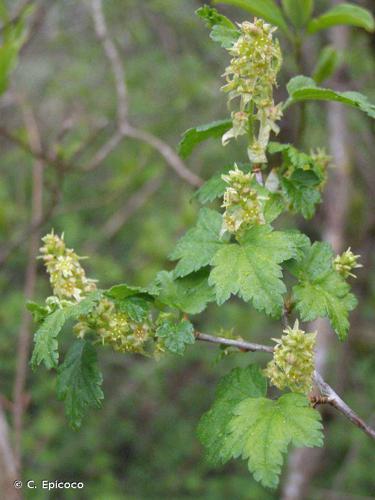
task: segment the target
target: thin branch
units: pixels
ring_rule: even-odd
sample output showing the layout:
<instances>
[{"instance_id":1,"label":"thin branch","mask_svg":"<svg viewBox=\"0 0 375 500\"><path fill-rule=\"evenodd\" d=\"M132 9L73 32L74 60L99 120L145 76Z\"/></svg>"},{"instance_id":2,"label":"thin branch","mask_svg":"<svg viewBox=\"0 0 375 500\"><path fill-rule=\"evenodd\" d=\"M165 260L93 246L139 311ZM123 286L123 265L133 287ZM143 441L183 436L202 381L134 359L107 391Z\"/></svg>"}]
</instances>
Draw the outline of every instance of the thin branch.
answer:
<instances>
[{"instance_id":1,"label":"thin branch","mask_svg":"<svg viewBox=\"0 0 375 500\"><path fill-rule=\"evenodd\" d=\"M128 118L128 94L125 82L125 70L120 57L116 46L109 36L103 11L102 0L92 0L91 5L93 19L97 36L103 47L106 56L111 66L112 73L114 78L117 97L117 109L118 127L120 131L123 126L127 124Z\"/></svg>"},{"instance_id":2,"label":"thin branch","mask_svg":"<svg viewBox=\"0 0 375 500\"><path fill-rule=\"evenodd\" d=\"M375 439L375 430L373 429L360 418L340 397L329 384L327 384L319 373L315 371L314 376L314 380L320 392L324 396L329 400L326 402L335 408L345 416L355 425L360 428L369 436L373 439Z\"/></svg>"},{"instance_id":3,"label":"thin branch","mask_svg":"<svg viewBox=\"0 0 375 500\"><path fill-rule=\"evenodd\" d=\"M16 371L13 394L14 450L17 469L19 471L21 467L21 441L23 425L23 419L25 404L24 393L27 373L31 331L31 317L28 311L24 310L21 319L18 340ZM26 299L29 300L33 297L35 291L37 271L37 263L36 258L38 253L40 233L39 228L33 231L30 236L26 271L25 275L24 294ZM39 225L39 221L43 219L43 171L44 165L41 160L36 160L33 168L32 185L31 226ZM25 123L28 133L30 146L37 151L41 151L41 141L38 127L32 110L28 105L21 103Z\"/></svg>"},{"instance_id":4,"label":"thin branch","mask_svg":"<svg viewBox=\"0 0 375 500\"><path fill-rule=\"evenodd\" d=\"M201 178L189 170L181 159L169 145L149 132L129 126L125 133L129 137L143 141L151 146L161 154L169 165L177 174L180 177L191 185L195 187L201 186L203 182Z\"/></svg>"},{"instance_id":5,"label":"thin branch","mask_svg":"<svg viewBox=\"0 0 375 500\"><path fill-rule=\"evenodd\" d=\"M55 168L66 171L75 168L74 166L70 164L65 162L61 159L57 157L53 157L41 149L40 150L25 142L10 132L4 127L0 125L0 136L5 138L36 159L55 167Z\"/></svg>"},{"instance_id":6,"label":"thin branch","mask_svg":"<svg viewBox=\"0 0 375 500\"><path fill-rule=\"evenodd\" d=\"M162 181L162 177L157 177L151 179L144 183L144 185L130 197L123 206L110 217L99 231L101 238L91 245L89 247L90 253L95 252L103 240L111 240L122 228L133 214L145 204L148 200L159 188Z\"/></svg>"},{"instance_id":7,"label":"thin branch","mask_svg":"<svg viewBox=\"0 0 375 500\"><path fill-rule=\"evenodd\" d=\"M91 5L91 10L95 29L97 36L103 47L104 52L109 62L114 79L117 97L117 129L113 136L102 146L91 161L85 168L86 171L92 170L98 167L104 160L120 143L126 137L133 138L144 142L148 144L161 154L167 163L176 173L180 177L194 187L198 187L202 184L202 180L195 174L189 170L181 159L169 145L149 132L133 127L129 121L129 111L128 92L126 84L125 69L116 46L109 36L107 27L103 11L102 0L92 0Z\"/></svg>"},{"instance_id":8,"label":"thin branch","mask_svg":"<svg viewBox=\"0 0 375 500\"><path fill-rule=\"evenodd\" d=\"M366 433L370 437L375 440L375 429L372 428L361 419L341 398L327 382L325 382L321 375L316 370L314 373L314 381L322 396L324 396L324 400L322 400L322 404L329 404L335 408L355 425ZM255 352L260 352L273 353L273 347L269 346L251 343L241 340L227 339L222 337L218 337L197 332L195 335L197 340L235 347L242 351Z\"/></svg>"},{"instance_id":9,"label":"thin branch","mask_svg":"<svg viewBox=\"0 0 375 500\"><path fill-rule=\"evenodd\" d=\"M246 341L230 339L223 337L219 337L198 332L195 335L196 339L199 340L213 343L223 345L235 347L242 351L251 352L260 352L273 353L273 347L259 344L246 342Z\"/></svg>"}]
</instances>

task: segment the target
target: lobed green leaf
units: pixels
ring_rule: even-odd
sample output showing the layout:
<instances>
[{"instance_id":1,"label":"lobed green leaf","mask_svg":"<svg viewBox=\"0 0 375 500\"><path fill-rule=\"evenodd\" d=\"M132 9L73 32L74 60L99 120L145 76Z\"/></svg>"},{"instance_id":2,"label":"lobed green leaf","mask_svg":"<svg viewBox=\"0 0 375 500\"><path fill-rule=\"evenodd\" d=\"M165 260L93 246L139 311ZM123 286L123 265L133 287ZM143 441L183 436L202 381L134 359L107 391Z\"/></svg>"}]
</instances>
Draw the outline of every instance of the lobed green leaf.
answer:
<instances>
[{"instance_id":1,"label":"lobed green leaf","mask_svg":"<svg viewBox=\"0 0 375 500\"><path fill-rule=\"evenodd\" d=\"M326 243L315 242L305 253L305 257L296 264L290 271L299 279L299 283L293 287L293 299L296 303L296 308L304 322L314 320L318 317L328 317L331 323L340 340L344 340L347 336L350 324L348 318L349 312L356 307L357 301L355 297L350 291L350 286L346 283L345 279L334 270L333 265L333 253L331 247Z\"/></svg>"},{"instance_id":2,"label":"lobed green leaf","mask_svg":"<svg viewBox=\"0 0 375 500\"><path fill-rule=\"evenodd\" d=\"M175 354L184 355L186 344L192 344L195 342L194 329L193 325L187 320L183 320L177 323L170 319L165 319L157 329L155 334L158 338L162 339L165 346L169 351Z\"/></svg>"},{"instance_id":3,"label":"lobed green leaf","mask_svg":"<svg viewBox=\"0 0 375 500\"><path fill-rule=\"evenodd\" d=\"M176 247L170 256L171 260L176 260L180 259L174 271L176 277L183 277L210 264L215 254L228 240L228 236L220 237L222 225L222 216L217 212L207 208L200 209L198 220L196 227L189 230L177 243Z\"/></svg>"},{"instance_id":4,"label":"lobed green leaf","mask_svg":"<svg viewBox=\"0 0 375 500\"><path fill-rule=\"evenodd\" d=\"M215 300L214 290L208 284L208 270L202 269L200 271L190 274L183 278L176 279L173 272L161 271L157 276L156 281L159 291L157 299L164 304L178 309L188 314L200 314L206 307L208 302Z\"/></svg>"},{"instance_id":5,"label":"lobed green leaf","mask_svg":"<svg viewBox=\"0 0 375 500\"><path fill-rule=\"evenodd\" d=\"M59 357L57 337L64 325L67 319L65 313L62 309L57 309L56 311L47 316L37 331L34 336L34 343L35 343L32 355L31 363L33 370L43 362L47 369L55 368L57 366Z\"/></svg>"},{"instance_id":6,"label":"lobed green leaf","mask_svg":"<svg viewBox=\"0 0 375 500\"><path fill-rule=\"evenodd\" d=\"M257 310L263 311L272 316L277 317L281 315L283 306L283 295L286 291L282 278L281 262L296 256L296 250L293 239L286 233L272 230L270 226L263 225L250 228L241 239L239 244L235 243L226 244L219 249L212 259L213 269L209 278L209 284L214 286L216 294L216 299L219 305L225 302L232 295L238 295L245 301L251 301Z\"/></svg>"},{"instance_id":7,"label":"lobed green leaf","mask_svg":"<svg viewBox=\"0 0 375 500\"><path fill-rule=\"evenodd\" d=\"M101 387L102 381L102 376L98 365L96 351L92 344L86 341L79 340L74 342L69 350L63 363L58 369L57 384L57 397L64 402L66 415L70 424L74 429L78 429L81 425L83 417L89 407L100 408L104 397Z\"/></svg>"},{"instance_id":8,"label":"lobed green leaf","mask_svg":"<svg viewBox=\"0 0 375 500\"><path fill-rule=\"evenodd\" d=\"M211 408L202 416L198 424L197 433L199 439L205 449L205 458L210 464L215 465L227 462L230 458L230 453L224 453L223 446L225 435L227 431L227 427L233 415L233 411L237 404L249 397L259 398L266 395L267 387L267 382L260 368L256 365L251 365L246 368L235 368L221 379L217 387L215 401Z\"/></svg>"},{"instance_id":9,"label":"lobed green leaf","mask_svg":"<svg viewBox=\"0 0 375 500\"><path fill-rule=\"evenodd\" d=\"M267 399L263 397L245 399L234 408L234 414L227 428L227 434L224 441L224 448L222 452L225 456L240 457L248 461L249 470L264 487L277 488L283 460L283 456L287 451L289 444L298 447L322 447L323 441L321 418L318 411L310 407L308 399L304 395L288 393L275 400Z\"/></svg>"}]
</instances>

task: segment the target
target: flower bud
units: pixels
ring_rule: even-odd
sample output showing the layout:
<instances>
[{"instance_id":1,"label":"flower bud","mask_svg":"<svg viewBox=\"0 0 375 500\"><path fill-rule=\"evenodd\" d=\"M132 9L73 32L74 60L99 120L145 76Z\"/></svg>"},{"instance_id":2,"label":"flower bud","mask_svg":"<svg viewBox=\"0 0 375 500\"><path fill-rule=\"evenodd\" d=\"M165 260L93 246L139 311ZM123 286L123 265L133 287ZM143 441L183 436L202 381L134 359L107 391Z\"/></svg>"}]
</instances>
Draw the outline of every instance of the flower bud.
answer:
<instances>
[{"instance_id":1,"label":"flower bud","mask_svg":"<svg viewBox=\"0 0 375 500\"><path fill-rule=\"evenodd\" d=\"M359 268L363 266L357 262L361 255L354 255L350 247L341 255L337 255L333 263L335 270L340 274L346 279L350 276L356 278L356 275L352 273L352 270Z\"/></svg>"}]
</instances>

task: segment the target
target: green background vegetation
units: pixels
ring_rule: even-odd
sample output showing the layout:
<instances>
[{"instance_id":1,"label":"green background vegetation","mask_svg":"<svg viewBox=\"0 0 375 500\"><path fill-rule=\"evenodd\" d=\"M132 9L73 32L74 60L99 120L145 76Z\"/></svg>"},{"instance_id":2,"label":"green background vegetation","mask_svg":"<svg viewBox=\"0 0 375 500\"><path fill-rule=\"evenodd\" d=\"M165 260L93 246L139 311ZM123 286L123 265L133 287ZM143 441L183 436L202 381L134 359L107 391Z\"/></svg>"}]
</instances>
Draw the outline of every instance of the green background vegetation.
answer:
<instances>
[{"instance_id":1,"label":"green background vegetation","mask_svg":"<svg viewBox=\"0 0 375 500\"><path fill-rule=\"evenodd\" d=\"M90 277L97 278L103 288L122 281L145 286L159 270L173 267L166 257L171 252L178 237L195 221L198 209L192 187L175 175L158 153L147 144L126 137L96 170L86 172L82 167L115 128L116 104L112 75L94 31L91 16L83 2L65 1L46 2L43 20L23 50L8 93L1 100L1 124L27 141L27 131L16 95L32 106L44 147L56 149L66 159L98 126L103 128L77 162L79 166L66 173L59 184L60 198L52 217L43 227L43 231L64 232L68 245L91 258L84 263ZM197 422L212 400L217 379L235 365L245 366L251 360L267 361L267 356L232 353L220 359L220 348L196 343L183 358L167 355L158 361L101 350L100 362L104 377L104 409L91 412L78 433L68 428L61 403L55 400L55 375L42 369L27 376L27 404L22 441L24 478L84 481L85 487L79 498L98 500L137 499L257 499L280 498L280 492L268 493L250 477L245 464L233 463L214 471L202 462L202 451L195 434ZM209 39L207 30L193 12L202 4L192 0L109 0L104 2L108 26L126 67L131 123L151 132L176 149L181 133L188 127L227 117L225 98L220 91L220 78L229 57ZM330 352L329 381L362 416L374 424L375 378L375 338L374 199L375 185L373 127L367 117L348 110L351 149L349 211L346 223L346 238L356 253L362 253L364 267L353 287L361 303L352 317L351 337L345 346L336 344ZM326 426L325 452L318 472L312 480L308 498L372 499L375 491L373 472L374 445L363 433L329 408L322 408ZM18 333L25 304L23 292L28 245L27 237L8 257L0 277L0 393L5 401L12 401ZM4 248L29 225L33 157L1 137L0 222L0 246ZM211 304L196 324L200 331L215 334L231 331L249 341L269 343L269 338L280 335L280 322L272 322L236 298L221 308ZM345 88L359 89L375 101L374 36L352 29L345 59ZM187 162L190 169L205 179L234 160L246 161L245 152L233 143L223 149L217 141L210 141L199 147ZM327 107L322 103L308 105L304 147L328 146ZM115 233L108 236L108 222L115 213L129 210L129 200L152 179L160 179L158 187ZM280 140L292 142L296 139L298 112L293 110L283 122ZM289 48L284 49L285 64L280 81L279 98L285 98L284 84L297 72ZM320 211L311 223L296 218L298 225L313 238L319 238L324 214ZM310 67L327 34L310 39L305 50L305 64ZM35 300L42 300L50 293L46 275L39 264ZM29 490L25 498L78 498L74 491L64 491L55 496ZM45 167L45 200L48 205L49 186L55 182L56 173L52 167ZM247 17L239 10L224 8L225 13L238 21ZM71 334L67 328L62 335L63 352ZM323 9L328 3L320 0L317 8ZM70 127L61 139L61 130ZM294 221L285 219L284 226Z\"/></svg>"}]
</instances>

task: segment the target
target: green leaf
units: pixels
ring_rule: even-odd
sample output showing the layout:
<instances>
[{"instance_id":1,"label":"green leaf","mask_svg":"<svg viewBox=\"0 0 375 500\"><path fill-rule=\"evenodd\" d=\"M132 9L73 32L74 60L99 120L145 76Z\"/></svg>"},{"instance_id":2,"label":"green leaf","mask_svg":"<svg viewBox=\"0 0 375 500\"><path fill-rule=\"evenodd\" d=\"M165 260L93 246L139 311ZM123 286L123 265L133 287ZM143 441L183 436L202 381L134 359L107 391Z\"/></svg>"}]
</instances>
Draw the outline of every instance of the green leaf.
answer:
<instances>
[{"instance_id":1,"label":"green leaf","mask_svg":"<svg viewBox=\"0 0 375 500\"><path fill-rule=\"evenodd\" d=\"M121 300L116 300L115 302L117 309L121 311L126 313L132 321L139 322L145 321L148 316L150 311L150 301L138 296L131 296Z\"/></svg>"},{"instance_id":2,"label":"green leaf","mask_svg":"<svg viewBox=\"0 0 375 500\"><path fill-rule=\"evenodd\" d=\"M196 14L207 23L206 24L210 29L217 25L223 26L234 29L236 28L235 24L231 21L225 16L218 12L217 9L213 8L208 5L205 5L196 10Z\"/></svg>"},{"instance_id":3,"label":"green leaf","mask_svg":"<svg viewBox=\"0 0 375 500\"><path fill-rule=\"evenodd\" d=\"M289 239L293 240L293 244L295 245L296 251L296 255L293 259L293 264L296 260L298 262L304 258L307 251L309 251L311 244L310 240L308 236L295 229L291 229L284 232L287 233Z\"/></svg>"},{"instance_id":4,"label":"green leaf","mask_svg":"<svg viewBox=\"0 0 375 500\"><path fill-rule=\"evenodd\" d=\"M132 296L141 296L145 297L152 298L152 291L147 288L135 286L131 286L126 284L120 284L112 287L107 291L106 291L105 295L118 300L122 300Z\"/></svg>"},{"instance_id":5,"label":"green leaf","mask_svg":"<svg viewBox=\"0 0 375 500\"><path fill-rule=\"evenodd\" d=\"M8 23L4 20L5 25L2 30L3 45L0 48L0 96L7 88L10 75L17 65L19 52L26 38L25 23L26 19L34 9L32 5L23 9L17 21ZM4 12L6 8L2 8L0 13L1 17L7 18L7 12Z\"/></svg>"},{"instance_id":6,"label":"green leaf","mask_svg":"<svg viewBox=\"0 0 375 500\"><path fill-rule=\"evenodd\" d=\"M100 408L104 396L101 388L102 380L102 376L98 365L96 351L90 342L78 340L73 343L66 356L64 362L58 369L57 384L57 397L64 402L66 415L72 427L77 430L81 425L82 420L86 412L89 407Z\"/></svg>"},{"instance_id":7,"label":"green leaf","mask_svg":"<svg viewBox=\"0 0 375 500\"><path fill-rule=\"evenodd\" d=\"M240 33L239 30L230 28L223 26L218 25L213 27L210 34L210 38L221 45L221 47L228 49L232 47L239 37Z\"/></svg>"},{"instance_id":8,"label":"green leaf","mask_svg":"<svg viewBox=\"0 0 375 500\"><path fill-rule=\"evenodd\" d=\"M216 298L219 305L223 303L233 294L237 294L245 301L252 301L255 308L260 311L264 310L268 314L276 317L281 315L283 306L283 294L287 291L282 280L282 271L279 264L284 261L296 256L296 250L293 239L289 237L287 233L272 230L270 226L263 225L250 228L241 239L240 243L226 244L219 249L212 260L213 269L209 278L209 284L215 286Z\"/></svg>"},{"instance_id":9,"label":"green leaf","mask_svg":"<svg viewBox=\"0 0 375 500\"><path fill-rule=\"evenodd\" d=\"M301 213L305 219L309 219L313 217L317 204L321 202L321 195L319 191L313 188L304 185L291 179L286 178L282 178L281 183L283 190L292 210Z\"/></svg>"},{"instance_id":10,"label":"green leaf","mask_svg":"<svg viewBox=\"0 0 375 500\"><path fill-rule=\"evenodd\" d=\"M95 290L87 295L85 298L76 304L65 309L66 318L78 319L80 316L84 316L90 313L95 307L99 301L102 297L103 293L101 290Z\"/></svg>"},{"instance_id":11,"label":"green leaf","mask_svg":"<svg viewBox=\"0 0 375 500\"><path fill-rule=\"evenodd\" d=\"M300 75L291 79L287 86L290 97L284 106L284 109L297 102L302 101L311 100L334 101L359 109L364 112L370 117L375 119L375 106L369 101L367 97L360 93L351 91L343 92L337 92L331 89L327 89L318 87L313 79Z\"/></svg>"},{"instance_id":12,"label":"green leaf","mask_svg":"<svg viewBox=\"0 0 375 500\"><path fill-rule=\"evenodd\" d=\"M225 167L215 174L207 181L195 192L194 196L198 198L199 202L202 204L206 204L213 201L217 198L222 197L228 185L222 178L222 174L226 174L233 169L233 165ZM249 172L251 166L247 164L236 163L244 172Z\"/></svg>"},{"instance_id":13,"label":"green leaf","mask_svg":"<svg viewBox=\"0 0 375 500\"><path fill-rule=\"evenodd\" d=\"M222 178L222 173L218 173L220 174L216 174L203 184L195 193L195 195L198 199L201 204L206 204L213 201L217 198L221 197L224 193L227 186L225 182Z\"/></svg>"},{"instance_id":14,"label":"green leaf","mask_svg":"<svg viewBox=\"0 0 375 500\"><path fill-rule=\"evenodd\" d=\"M321 419L319 412L309 406L309 402L305 396L298 394L288 393L275 400L263 398L248 398L239 403L234 410L234 414L227 428L229 432L225 438L224 448L222 452L225 456L230 455L234 458L240 457L248 461L248 468L256 480L266 487L275 488L278 484L284 455L287 451L289 444L298 447L321 447L323 443L323 437Z\"/></svg>"},{"instance_id":15,"label":"green leaf","mask_svg":"<svg viewBox=\"0 0 375 500\"><path fill-rule=\"evenodd\" d=\"M298 279L299 283L293 287L293 298L296 303L296 308L303 321L310 321L320 317L328 317L332 325L340 340L344 340L347 336L350 324L348 320L349 312L356 307L357 301L355 297L350 291L350 287L346 282L343 277L336 272L333 267L333 254L332 250L328 244L315 242L305 254L305 258L300 261L291 271Z\"/></svg>"},{"instance_id":16,"label":"green leaf","mask_svg":"<svg viewBox=\"0 0 375 500\"><path fill-rule=\"evenodd\" d=\"M163 271L158 274L156 280L159 287L159 291L158 300L164 304L178 309L188 314L200 314L206 307L207 303L213 301L215 298L214 290L208 285L208 270L201 270L182 278L174 279L174 273Z\"/></svg>"},{"instance_id":17,"label":"green leaf","mask_svg":"<svg viewBox=\"0 0 375 500\"><path fill-rule=\"evenodd\" d=\"M222 226L222 216L217 212L207 208L200 209L197 226L189 230L177 243L176 247L170 257L173 260L180 259L174 271L176 277L182 277L209 265L216 252L223 246L228 239L225 234L221 239L220 234Z\"/></svg>"},{"instance_id":18,"label":"green leaf","mask_svg":"<svg viewBox=\"0 0 375 500\"><path fill-rule=\"evenodd\" d=\"M213 465L224 463L230 459L230 453L225 454L223 448L225 435L227 431L227 427L233 415L233 411L237 404L249 397L259 398L266 395L267 387L267 382L260 368L256 365L251 365L246 368L235 368L221 379L217 387L215 401L211 408L202 416L198 424L197 433L199 439L205 449L205 457L207 461Z\"/></svg>"},{"instance_id":19,"label":"green leaf","mask_svg":"<svg viewBox=\"0 0 375 500\"><path fill-rule=\"evenodd\" d=\"M31 313L35 322L38 323L44 320L48 314L48 310L45 306L41 306L41 305L35 302L31 301L27 301L26 306L26 307Z\"/></svg>"},{"instance_id":20,"label":"green leaf","mask_svg":"<svg viewBox=\"0 0 375 500\"><path fill-rule=\"evenodd\" d=\"M43 362L47 369L55 368L57 366L59 357L58 350L58 344L57 337L61 330L66 320L65 312L61 309L59 309L47 316L47 317L34 335L34 348L31 361L31 364L34 369Z\"/></svg>"},{"instance_id":21,"label":"green leaf","mask_svg":"<svg viewBox=\"0 0 375 500\"><path fill-rule=\"evenodd\" d=\"M338 25L349 25L359 27L371 32L375 31L375 25L374 18L370 11L366 9L350 3L343 3L334 7L317 18L311 20L308 26L308 32L312 34L318 31Z\"/></svg>"},{"instance_id":22,"label":"green leaf","mask_svg":"<svg viewBox=\"0 0 375 500\"><path fill-rule=\"evenodd\" d=\"M8 86L9 75L16 65L18 56L19 46L12 41L4 44L0 47L0 95L4 93Z\"/></svg>"},{"instance_id":23,"label":"green leaf","mask_svg":"<svg viewBox=\"0 0 375 500\"><path fill-rule=\"evenodd\" d=\"M309 20L313 10L314 4L314 0L282 0L282 6L285 13L292 23L296 28L302 28Z\"/></svg>"},{"instance_id":24,"label":"green leaf","mask_svg":"<svg viewBox=\"0 0 375 500\"><path fill-rule=\"evenodd\" d=\"M156 330L156 336L162 339L166 348L171 352L180 355L184 355L186 344L192 344L195 342L194 329L193 325L188 321L186 320L176 323L170 319L165 319Z\"/></svg>"},{"instance_id":25,"label":"green leaf","mask_svg":"<svg viewBox=\"0 0 375 500\"><path fill-rule=\"evenodd\" d=\"M233 23L226 17L221 14L215 9L207 5L205 5L196 11L196 14L204 20L205 20L206 24L211 30L210 36L213 41L220 43L223 48L231 48L240 35L240 32L234 23Z\"/></svg>"},{"instance_id":26,"label":"green leaf","mask_svg":"<svg viewBox=\"0 0 375 500\"><path fill-rule=\"evenodd\" d=\"M281 10L277 4L274 0L214 0L214 4L220 3L221 4L227 4L235 6L240 8L254 15L262 18L268 22L282 29L284 32L289 33L288 27Z\"/></svg>"},{"instance_id":27,"label":"green leaf","mask_svg":"<svg viewBox=\"0 0 375 500\"><path fill-rule=\"evenodd\" d=\"M220 121L215 121L208 124L195 127L188 129L183 135L178 147L178 153L182 159L186 159L192 152L197 145L202 142L210 138L220 138L227 131L231 128L232 124L232 120L218 120Z\"/></svg>"},{"instance_id":28,"label":"green leaf","mask_svg":"<svg viewBox=\"0 0 375 500\"><path fill-rule=\"evenodd\" d=\"M339 55L333 46L330 45L323 48L319 55L318 60L312 74L314 80L317 84L321 83L332 76L336 70L338 66L339 62Z\"/></svg>"}]
</instances>

